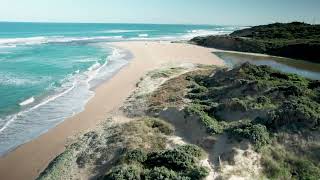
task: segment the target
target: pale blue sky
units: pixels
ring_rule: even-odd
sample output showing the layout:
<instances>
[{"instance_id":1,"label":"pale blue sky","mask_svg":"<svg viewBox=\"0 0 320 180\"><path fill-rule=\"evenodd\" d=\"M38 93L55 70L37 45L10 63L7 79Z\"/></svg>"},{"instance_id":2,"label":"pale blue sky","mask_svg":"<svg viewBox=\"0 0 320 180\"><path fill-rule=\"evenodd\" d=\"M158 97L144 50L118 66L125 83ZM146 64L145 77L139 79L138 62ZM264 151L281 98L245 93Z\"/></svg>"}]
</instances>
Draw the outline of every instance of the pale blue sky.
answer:
<instances>
[{"instance_id":1,"label":"pale blue sky","mask_svg":"<svg viewBox=\"0 0 320 180\"><path fill-rule=\"evenodd\" d=\"M304 21L312 23L320 23L320 0L0 0L1 4L0 9L0 21L25 21L48 22L95 22L118 23L171 23L194 24L213 24L248 25L262 24L274 22L286 22L295 20Z\"/></svg>"}]
</instances>

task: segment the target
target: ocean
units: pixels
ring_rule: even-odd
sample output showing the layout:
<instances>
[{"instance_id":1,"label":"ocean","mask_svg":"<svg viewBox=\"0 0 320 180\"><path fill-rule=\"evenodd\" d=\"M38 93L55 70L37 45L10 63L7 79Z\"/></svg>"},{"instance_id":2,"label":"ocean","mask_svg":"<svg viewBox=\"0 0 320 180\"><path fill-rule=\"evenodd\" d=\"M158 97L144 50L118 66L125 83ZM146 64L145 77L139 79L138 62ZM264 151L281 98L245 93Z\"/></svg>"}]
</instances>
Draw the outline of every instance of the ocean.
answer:
<instances>
[{"instance_id":1,"label":"ocean","mask_svg":"<svg viewBox=\"0 0 320 180\"><path fill-rule=\"evenodd\" d=\"M232 26L194 25L167 25L145 24L124 24L46 23L22 23L0 22L0 156L19 146L39 136L60 123L67 118L82 111L85 105L94 95L94 87L107 80L130 61L130 52L103 44L105 42L146 40L150 41L171 40L187 40L200 35L210 35L227 34L242 27Z\"/></svg>"}]
</instances>

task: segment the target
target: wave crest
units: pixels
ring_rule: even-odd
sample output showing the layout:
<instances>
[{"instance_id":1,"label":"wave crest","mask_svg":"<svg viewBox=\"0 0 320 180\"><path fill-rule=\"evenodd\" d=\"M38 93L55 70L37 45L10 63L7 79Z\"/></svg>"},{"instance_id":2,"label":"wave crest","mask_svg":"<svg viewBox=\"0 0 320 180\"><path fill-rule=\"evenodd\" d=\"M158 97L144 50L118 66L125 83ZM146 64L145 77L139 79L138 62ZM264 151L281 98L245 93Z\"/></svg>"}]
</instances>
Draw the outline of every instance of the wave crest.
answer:
<instances>
[{"instance_id":1,"label":"wave crest","mask_svg":"<svg viewBox=\"0 0 320 180\"><path fill-rule=\"evenodd\" d=\"M0 39L0 47L14 47L18 45L35 45L51 43L66 43L77 42L81 41L96 42L110 40L118 40L124 38L121 36L105 36L85 37L71 37L57 36L47 37L41 36L37 36L39 37L18 38L8 38Z\"/></svg>"},{"instance_id":2,"label":"wave crest","mask_svg":"<svg viewBox=\"0 0 320 180\"><path fill-rule=\"evenodd\" d=\"M35 101L34 97L32 97L28 99L23 101L24 102L19 103L20 106L25 106L30 104L34 102Z\"/></svg>"}]
</instances>

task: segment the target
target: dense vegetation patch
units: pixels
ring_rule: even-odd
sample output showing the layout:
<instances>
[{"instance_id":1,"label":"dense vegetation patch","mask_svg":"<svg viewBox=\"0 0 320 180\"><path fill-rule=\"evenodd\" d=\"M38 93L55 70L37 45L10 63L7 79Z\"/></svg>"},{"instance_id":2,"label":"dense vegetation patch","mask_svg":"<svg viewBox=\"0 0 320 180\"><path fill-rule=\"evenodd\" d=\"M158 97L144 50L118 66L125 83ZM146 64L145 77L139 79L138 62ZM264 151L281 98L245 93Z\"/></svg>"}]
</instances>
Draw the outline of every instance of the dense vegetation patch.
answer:
<instances>
[{"instance_id":1,"label":"dense vegetation patch","mask_svg":"<svg viewBox=\"0 0 320 180\"><path fill-rule=\"evenodd\" d=\"M161 151L166 149L167 141L167 136L173 135L174 129L172 125L162 120L156 118L144 117L144 118L113 126L107 125L100 130L89 132L80 137L80 139L75 143L67 147L67 149L53 161L49 165L44 172L42 172L38 179L76 179L79 177L73 177L74 174L69 172L71 172L80 170L91 175L93 179L108 171L108 167L114 166L114 162L120 161L119 156L128 153L124 157L133 162L141 162L146 160L145 153L148 152ZM125 171L128 175L122 174L124 177L129 177L134 179L134 172L140 169L129 165L122 168L114 168L114 171L119 172ZM130 151L134 149L138 151Z\"/></svg>"},{"instance_id":2,"label":"dense vegetation patch","mask_svg":"<svg viewBox=\"0 0 320 180\"><path fill-rule=\"evenodd\" d=\"M257 26L254 27L236 31L227 36L217 36L197 37L191 40L191 42L204 46L217 48L221 49L238 51L260 53L264 53L273 55L307 60L319 63L320 37L320 25L313 25L297 22L291 23L276 23L267 25Z\"/></svg>"},{"instance_id":3,"label":"dense vegetation patch","mask_svg":"<svg viewBox=\"0 0 320 180\"><path fill-rule=\"evenodd\" d=\"M265 150L263 154L262 162L264 166L264 172L272 179L288 179L315 180L319 179L320 175L320 170L319 165L314 163L305 156L298 156L290 151L286 151L283 147L274 146L276 147L271 147Z\"/></svg>"},{"instance_id":4,"label":"dense vegetation patch","mask_svg":"<svg viewBox=\"0 0 320 180\"><path fill-rule=\"evenodd\" d=\"M204 77L194 76L189 78L198 85L193 87L201 87L201 91L197 90L191 90L188 96L193 102L192 107L199 107L192 111L199 113L201 117L205 117L204 124L210 129L219 129L220 132L224 130L237 139L245 138L249 140L254 146L258 150L266 153L265 157L270 157L267 152L273 151L273 146L269 143L283 144L282 149L288 153L279 159L265 159L266 172L269 177L278 178L283 177L287 174L298 179L315 179L320 177L319 172L319 160L315 161L309 156L305 156L307 151L297 150L302 148L300 144L293 148L288 145L294 143L294 138L288 139L283 143L276 138L278 133L285 133L288 137L292 137L297 134L305 134L300 138L304 140L305 144L312 144L319 148L320 137L318 134L320 126L320 117L319 90L318 82L304 78L294 74L287 74L274 70L267 66L257 66L247 63L230 70L222 70L217 72L211 77ZM302 158L292 158L299 155ZM311 151L313 149L306 148Z\"/></svg>"},{"instance_id":5,"label":"dense vegetation patch","mask_svg":"<svg viewBox=\"0 0 320 180\"><path fill-rule=\"evenodd\" d=\"M198 117L200 121L200 123L204 125L206 128L208 133L213 134L219 134L223 132L223 128L221 124L215 119L211 117L204 111L203 110L201 106L196 104L193 104L185 108L185 112L187 116L191 116L193 115Z\"/></svg>"},{"instance_id":6,"label":"dense vegetation patch","mask_svg":"<svg viewBox=\"0 0 320 180\"><path fill-rule=\"evenodd\" d=\"M320 178L318 171L320 158L316 155L320 148L320 136L319 132L320 124L320 90L319 81L310 80L294 74L283 73L266 66L257 66L247 63L232 69L222 69L208 73L200 73L194 72L186 74L178 78L183 78L184 83L180 89L188 89L183 98L188 99L183 111L186 116L192 116L198 118L188 118L198 120L205 127L208 133L212 135L226 133L232 138L239 141L246 140L250 142L256 150L262 154L264 171L268 177L273 179L288 177L299 179L304 179L301 177L311 177L308 179ZM274 156L270 152L276 151L275 146L280 148L281 152L287 152L280 157ZM168 81L165 85L166 89L170 89L170 87L176 87L176 79ZM285 140L278 137L283 134L287 137ZM296 156L301 158L292 158ZM295 137L299 134L299 138Z\"/></svg>"},{"instance_id":7,"label":"dense vegetation patch","mask_svg":"<svg viewBox=\"0 0 320 180\"><path fill-rule=\"evenodd\" d=\"M216 72L214 76L210 77L203 77L195 76L191 78L193 82L197 84L196 89L191 90L187 97L193 101L193 105L189 107L195 112L204 112L203 119L207 119L211 118L223 122L237 121L243 119L251 119L253 123L260 123L273 130L280 129L292 130L293 125L296 129L303 128L313 130L319 128L320 105L317 100L319 95L319 88L310 88L314 81L292 74L287 74L274 70L267 66L257 66L247 63L230 70L223 70ZM202 87L201 91L197 90L197 87Z\"/></svg>"},{"instance_id":8,"label":"dense vegetation patch","mask_svg":"<svg viewBox=\"0 0 320 180\"><path fill-rule=\"evenodd\" d=\"M204 156L204 152L198 147L194 145L186 145L184 146L180 146L174 149L170 150L166 150L150 152L146 152L141 149L137 149L129 151L122 156L117 166L112 168L105 176L101 177L101 179L113 180L142 179L151 179L149 180L158 179L160 180L165 179L181 180L196 179L202 179L208 175L208 171L206 168L199 166L199 160Z\"/></svg>"},{"instance_id":9,"label":"dense vegetation patch","mask_svg":"<svg viewBox=\"0 0 320 180\"><path fill-rule=\"evenodd\" d=\"M248 139L255 145L256 149L260 149L262 147L266 145L270 142L269 133L264 125L258 124L255 125L250 125L234 129L233 128L231 133L236 137L239 138L246 138Z\"/></svg>"},{"instance_id":10,"label":"dense vegetation patch","mask_svg":"<svg viewBox=\"0 0 320 180\"><path fill-rule=\"evenodd\" d=\"M250 28L236 31L231 34L231 36L247 37L251 38L264 39L319 39L320 37L320 25L312 25L305 23L297 22L293 22L291 23L277 23L266 25L257 26Z\"/></svg>"},{"instance_id":11,"label":"dense vegetation patch","mask_svg":"<svg viewBox=\"0 0 320 180\"><path fill-rule=\"evenodd\" d=\"M156 113L162 110L163 108L168 107L179 107L184 105L185 103L184 101L186 93L186 87L190 86L192 84L191 83L187 78L188 75L203 75L208 76L211 72L214 67L212 66L203 66L201 70L181 75L175 78L171 79L166 82L153 93L148 97L148 102L149 112L152 113Z\"/></svg>"}]
</instances>

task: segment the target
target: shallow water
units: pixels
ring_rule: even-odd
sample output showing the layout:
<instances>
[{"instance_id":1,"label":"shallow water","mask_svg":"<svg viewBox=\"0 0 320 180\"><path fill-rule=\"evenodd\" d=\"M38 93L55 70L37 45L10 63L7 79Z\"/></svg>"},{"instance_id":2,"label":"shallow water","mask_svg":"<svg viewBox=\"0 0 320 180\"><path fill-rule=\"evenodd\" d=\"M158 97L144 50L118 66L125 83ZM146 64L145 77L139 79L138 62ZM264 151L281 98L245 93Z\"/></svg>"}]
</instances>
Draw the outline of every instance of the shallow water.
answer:
<instances>
[{"instance_id":1,"label":"shallow water","mask_svg":"<svg viewBox=\"0 0 320 180\"><path fill-rule=\"evenodd\" d=\"M292 73L297 74L310 79L320 80L320 64L313 63L306 61L278 57L270 56L261 56L257 55L245 54L229 52L214 52L214 54L224 60L227 65L231 67L240 64L247 62L249 62L256 65L267 65L286 73Z\"/></svg>"}]
</instances>

